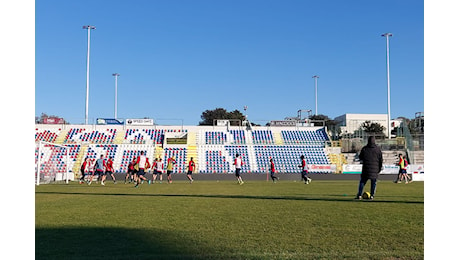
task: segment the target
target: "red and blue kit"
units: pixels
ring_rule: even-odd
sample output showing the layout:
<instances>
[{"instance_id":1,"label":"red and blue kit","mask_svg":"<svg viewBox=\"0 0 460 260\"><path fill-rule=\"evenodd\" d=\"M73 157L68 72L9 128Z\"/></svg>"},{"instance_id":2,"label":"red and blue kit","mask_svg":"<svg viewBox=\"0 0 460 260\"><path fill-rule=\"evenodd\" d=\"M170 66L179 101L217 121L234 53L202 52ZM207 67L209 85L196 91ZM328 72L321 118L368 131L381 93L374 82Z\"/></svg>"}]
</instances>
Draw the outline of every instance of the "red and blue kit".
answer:
<instances>
[{"instance_id":1,"label":"red and blue kit","mask_svg":"<svg viewBox=\"0 0 460 260\"><path fill-rule=\"evenodd\" d=\"M113 161L110 159L109 159L106 164L106 173L111 173L109 174L113 173L114 170L113 165Z\"/></svg>"},{"instance_id":2,"label":"red and blue kit","mask_svg":"<svg viewBox=\"0 0 460 260\"><path fill-rule=\"evenodd\" d=\"M193 161L189 161L188 170L188 174L192 174L195 169L195 162Z\"/></svg>"}]
</instances>

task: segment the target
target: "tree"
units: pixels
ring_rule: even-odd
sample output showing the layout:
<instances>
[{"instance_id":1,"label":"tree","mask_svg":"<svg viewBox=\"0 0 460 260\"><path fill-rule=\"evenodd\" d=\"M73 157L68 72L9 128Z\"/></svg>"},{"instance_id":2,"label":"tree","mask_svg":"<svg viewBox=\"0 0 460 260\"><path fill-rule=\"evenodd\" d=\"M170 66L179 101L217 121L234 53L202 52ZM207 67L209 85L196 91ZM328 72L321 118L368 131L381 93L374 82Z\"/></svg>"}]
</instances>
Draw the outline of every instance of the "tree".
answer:
<instances>
[{"instance_id":1,"label":"tree","mask_svg":"<svg viewBox=\"0 0 460 260\"><path fill-rule=\"evenodd\" d=\"M233 110L235 111L229 112L223 108L217 108L213 110L207 110L202 113L201 117L202 121L198 123L200 124L198 125L213 125L215 119L235 119L243 121L245 120L245 116L238 110ZM238 125L238 123L236 122L230 121L231 126L232 125Z\"/></svg>"},{"instance_id":2,"label":"tree","mask_svg":"<svg viewBox=\"0 0 460 260\"><path fill-rule=\"evenodd\" d=\"M371 122L369 119L361 124L361 128L364 132L369 133L379 134L383 134L383 132L386 128L378 123L374 122Z\"/></svg>"}]
</instances>

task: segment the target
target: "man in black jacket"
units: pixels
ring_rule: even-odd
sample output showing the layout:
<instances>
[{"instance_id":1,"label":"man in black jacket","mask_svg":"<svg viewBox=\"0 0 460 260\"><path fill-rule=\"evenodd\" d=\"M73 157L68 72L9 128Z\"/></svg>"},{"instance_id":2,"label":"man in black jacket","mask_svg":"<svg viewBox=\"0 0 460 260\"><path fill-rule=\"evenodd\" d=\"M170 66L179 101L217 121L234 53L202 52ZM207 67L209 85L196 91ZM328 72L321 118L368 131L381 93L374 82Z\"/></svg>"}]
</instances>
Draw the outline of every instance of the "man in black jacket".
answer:
<instances>
[{"instance_id":1,"label":"man in black jacket","mask_svg":"<svg viewBox=\"0 0 460 260\"><path fill-rule=\"evenodd\" d=\"M358 192L355 199L362 199L363 189L368 180L371 180L371 189L370 191L371 195L370 199L373 200L375 194L378 176L382 168L383 160L382 153L379 147L376 145L374 136L370 136L368 139L368 144L364 147L362 149L360 153L359 158L363 164L361 177L360 179Z\"/></svg>"}]
</instances>

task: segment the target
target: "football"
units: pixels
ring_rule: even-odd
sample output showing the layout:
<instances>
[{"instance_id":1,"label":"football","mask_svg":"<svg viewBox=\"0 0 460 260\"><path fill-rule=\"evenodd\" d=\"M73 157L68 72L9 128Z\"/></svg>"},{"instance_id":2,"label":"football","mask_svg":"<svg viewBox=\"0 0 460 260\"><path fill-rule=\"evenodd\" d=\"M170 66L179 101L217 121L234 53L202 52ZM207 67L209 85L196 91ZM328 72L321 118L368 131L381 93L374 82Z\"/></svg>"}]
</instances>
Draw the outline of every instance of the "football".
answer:
<instances>
[{"instance_id":1,"label":"football","mask_svg":"<svg viewBox=\"0 0 460 260\"><path fill-rule=\"evenodd\" d=\"M364 192L362 196L363 198L364 199L370 199L371 196L369 192L365 192L365 194Z\"/></svg>"}]
</instances>

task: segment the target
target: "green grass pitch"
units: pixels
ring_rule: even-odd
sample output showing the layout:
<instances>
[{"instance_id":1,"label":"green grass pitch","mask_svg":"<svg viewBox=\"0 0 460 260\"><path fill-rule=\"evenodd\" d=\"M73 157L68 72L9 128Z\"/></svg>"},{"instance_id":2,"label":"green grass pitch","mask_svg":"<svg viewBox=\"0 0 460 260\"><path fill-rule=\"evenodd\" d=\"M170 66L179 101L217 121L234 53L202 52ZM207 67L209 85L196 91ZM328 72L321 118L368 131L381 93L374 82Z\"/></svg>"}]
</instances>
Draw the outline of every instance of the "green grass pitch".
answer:
<instances>
[{"instance_id":1,"label":"green grass pitch","mask_svg":"<svg viewBox=\"0 0 460 260\"><path fill-rule=\"evenodd\" d=\"M106 186L94 183L90 186L76 182L68 184L52 184L35 186L35 259L254 259L424 259L424 183L396 184L389 181L379 181L375 201L354 201L358 181L314 181L308 186L299 181L281 181L277 183L262 181L248 181L239 186L236 181L195 181L192 185L184 181L149 185L145 183L136 188L129 184L107 182ZM369 182L364 190L369 190Z\"/></svg>"}]
</instances>

